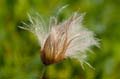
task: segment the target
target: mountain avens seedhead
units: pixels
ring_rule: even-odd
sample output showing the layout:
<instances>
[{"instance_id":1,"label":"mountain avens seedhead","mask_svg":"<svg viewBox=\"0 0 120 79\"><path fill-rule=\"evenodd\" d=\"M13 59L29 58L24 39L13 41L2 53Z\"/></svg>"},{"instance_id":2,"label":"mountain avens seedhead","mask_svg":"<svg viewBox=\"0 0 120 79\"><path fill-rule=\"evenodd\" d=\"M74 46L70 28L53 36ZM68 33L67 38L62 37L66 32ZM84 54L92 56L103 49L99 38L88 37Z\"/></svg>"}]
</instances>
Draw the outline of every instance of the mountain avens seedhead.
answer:
<instances>
[{"instance_id":1,"label":"mountain avens seedhead","mask_svg":"<svg viewBox=\"0 0 120 79\"><path fill-rule=\"evenodd\" d=\"M28 30L35 34L38 39L39 43L41 47L40 52L41 59L44 65L48 65L60 62L61 61L68 58L74 58L79 60L82 66L83 66L84 63L88 64L91 67L86 61L87 55L86 51L90 51L91 50L90 47L93 46L98 46L98 42L96 38L94 36L96 35L93 32L84 27L83 27L82 23L84 15L77 12L74 12L70 17L62 22L58 22L57 18L53 16L54 17L50 17L50 21L48 26L46 26L46 20L45 22L38 13L34 15L36 15L37 16L33 16L29 14L28 15L30 23L30 24L23 23L27 26L21 28Z\"/></svg>"}]
</instances>

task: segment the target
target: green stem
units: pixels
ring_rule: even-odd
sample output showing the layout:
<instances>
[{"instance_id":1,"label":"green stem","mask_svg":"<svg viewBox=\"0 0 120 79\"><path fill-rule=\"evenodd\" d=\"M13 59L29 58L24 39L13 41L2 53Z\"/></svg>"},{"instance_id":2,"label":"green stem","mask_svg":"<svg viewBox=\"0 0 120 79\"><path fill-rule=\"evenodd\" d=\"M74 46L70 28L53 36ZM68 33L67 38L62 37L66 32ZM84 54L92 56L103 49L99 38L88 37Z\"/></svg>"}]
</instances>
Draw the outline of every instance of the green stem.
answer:
<instances>
[{"instance_id":1,"label":"green stem","mask_svg":"<svg viewBox=\"0 0 120 79\"><path fill-rule=\"evenodd\" d=\"M40 79L43 79L46 69L46 65L45 67L44 65L41 73Z\"/></svg>"}]
</instances>

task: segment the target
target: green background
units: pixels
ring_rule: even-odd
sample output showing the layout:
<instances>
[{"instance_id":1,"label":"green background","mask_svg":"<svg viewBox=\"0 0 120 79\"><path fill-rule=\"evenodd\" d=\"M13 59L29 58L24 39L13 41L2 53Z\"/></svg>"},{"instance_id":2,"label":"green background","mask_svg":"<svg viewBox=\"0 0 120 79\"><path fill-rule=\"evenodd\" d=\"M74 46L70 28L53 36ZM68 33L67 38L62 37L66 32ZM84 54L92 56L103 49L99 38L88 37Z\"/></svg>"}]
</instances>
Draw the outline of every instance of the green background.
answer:
<instances>
[{"instance_id":1,"label":"green background","mask_svg":"<svg viewBox=\"0 0 120 79\"><path fill-rule=\"evenodd\" d=\"M19 28L17 26L21 25L21 21L28 21L27 15L27 11L28 12L32 9L40 13L43 17L48 17L55 14L56 13L58 8L64 5L69 4L69 6L61 13L59 17L61 20L66 18L74 12L78 10L79 9L81 13L85 11L86 15L83 23L85 27L89 28L89 29L94 31L99 39L101 40L100 43L100 47L102 48L93 48L94 54L89 54L88 59L88 60L95 69L95 70L92 69L85 65L85 70L82 69L79 62L76 60L67 59L57 64L50 65L47 69L44 75L45 79L120 79L120 0L0 0L0 79L39 79L40 76L43 68L40 58L40 47L36 38L33 34L29 32Z\"/></svg>"}]
</instances>

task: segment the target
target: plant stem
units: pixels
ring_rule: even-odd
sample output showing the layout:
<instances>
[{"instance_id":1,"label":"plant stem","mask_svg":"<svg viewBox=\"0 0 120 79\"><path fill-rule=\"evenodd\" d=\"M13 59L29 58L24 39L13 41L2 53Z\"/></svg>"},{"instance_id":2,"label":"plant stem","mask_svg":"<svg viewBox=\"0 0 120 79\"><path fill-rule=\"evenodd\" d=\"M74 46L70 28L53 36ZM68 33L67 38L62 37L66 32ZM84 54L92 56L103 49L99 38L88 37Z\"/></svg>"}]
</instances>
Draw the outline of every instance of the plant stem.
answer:
<instances>
[{"instance_id":1,"label":"plant stem","mask_svg":"<svg viewBox=\"0 0 120 79\"><path fill-rule=\"evenodd\" d=\"M40 78L41 79L43 79L46 69L46 66L43 66L42 72Z\"/></svg>"}]
</instances>

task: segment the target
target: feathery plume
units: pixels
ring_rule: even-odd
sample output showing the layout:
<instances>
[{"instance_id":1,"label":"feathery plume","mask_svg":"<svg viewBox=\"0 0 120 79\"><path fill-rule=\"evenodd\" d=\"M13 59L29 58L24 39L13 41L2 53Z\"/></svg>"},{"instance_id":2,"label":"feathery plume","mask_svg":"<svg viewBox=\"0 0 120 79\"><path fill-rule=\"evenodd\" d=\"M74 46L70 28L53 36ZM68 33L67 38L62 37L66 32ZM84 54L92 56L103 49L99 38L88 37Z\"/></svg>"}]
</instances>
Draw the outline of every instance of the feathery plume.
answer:
<instances>
[{"instance_id":1,"label":"feathery plume","mask_svg":"<svg viewBox=\"0 0 120 79\"><path fill-rule=\"evenodd\" d=\"M50 20L49 27L46 26L44 21L39 14L36 14L36 16L32 16L28 14L29 19L30 23L30 24L23 23L27 26L25 27L20 27L27 30L28 30L32 32L37 36L39 43L41 47L41 57L43 64L48 65L56 63L61 61L69 57L70 58L74 58L78 59L81 63L82 66L84 62L85 63L91 67L87 62L86 59L87 55L86 51L89 51L91 46L98 46L98 42L96 38L94 37L94 33L86 28L84 26L83 28L82 22L84 15L85 14L80 14L76 12L73 15L66 20L60 23L58 22L56 17L51 17Z\"/></svg>"}]
</instances>

